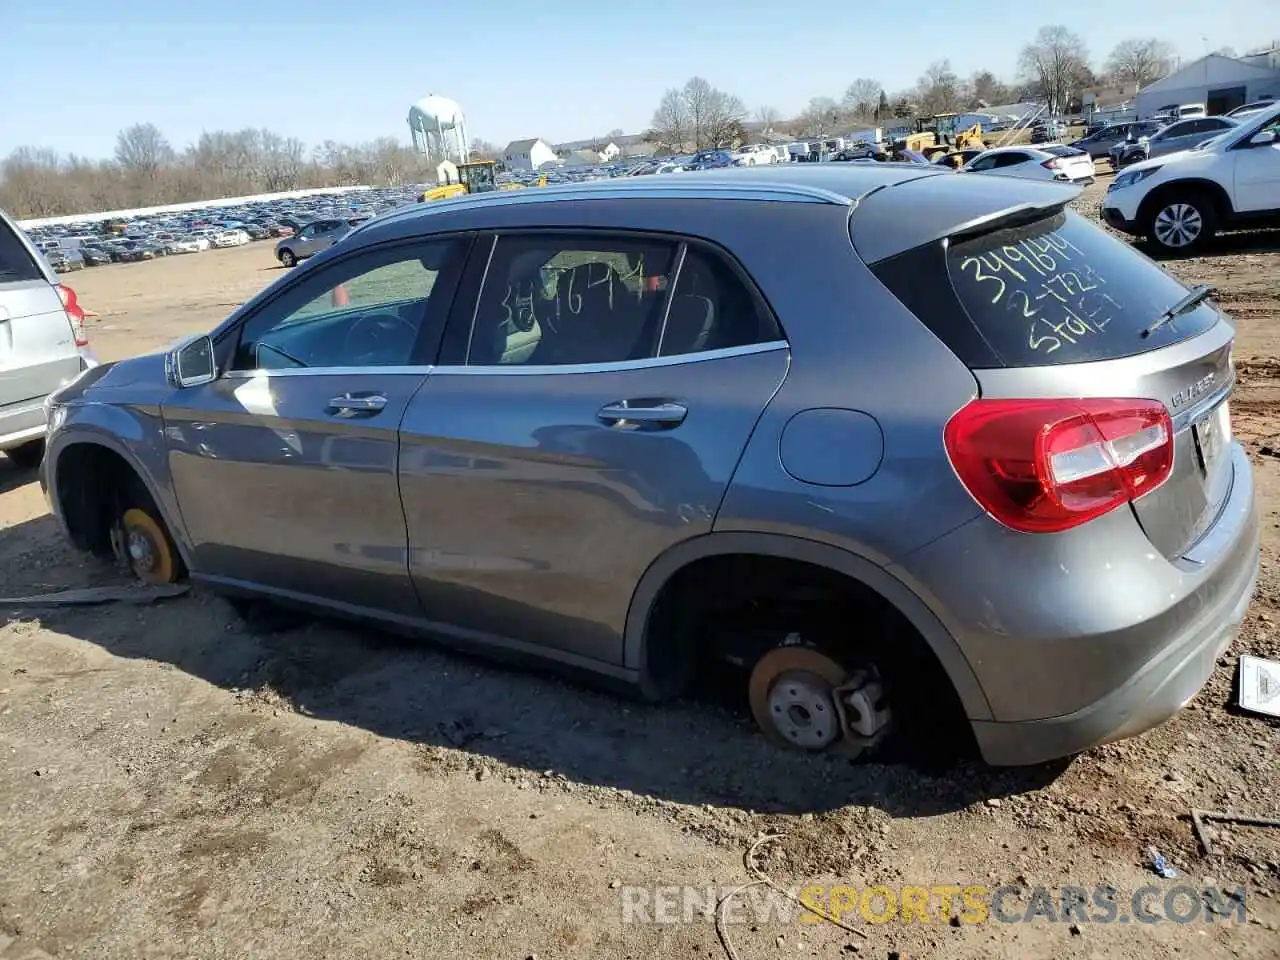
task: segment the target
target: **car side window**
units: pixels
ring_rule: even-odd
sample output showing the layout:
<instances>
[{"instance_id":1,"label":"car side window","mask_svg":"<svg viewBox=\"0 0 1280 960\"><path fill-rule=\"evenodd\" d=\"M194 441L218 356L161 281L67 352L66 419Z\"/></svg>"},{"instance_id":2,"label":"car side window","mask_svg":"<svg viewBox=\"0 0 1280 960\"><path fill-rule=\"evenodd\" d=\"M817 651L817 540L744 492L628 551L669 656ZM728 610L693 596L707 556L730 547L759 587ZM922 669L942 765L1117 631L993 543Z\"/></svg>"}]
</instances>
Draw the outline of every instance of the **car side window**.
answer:
<instances>
[{"instance_id":1,"label":"car side window","mask_svg":"<svg viewBox=\"0 0 1280 960\"><path fill-rule=\"evenodd\" d=\"M971 171L983 171L993 168L996 160L996 156L988 156L984 157L980 157L972 162Z\"/></svg>"},{"instance_id":2,"label":"car side window","mask_svg":"<svg viewBox=\"0 0 1280 960\"><path fill-rule=\"evenodd\" d=\"M263 307L243 324L230 369L239 370L412 365L420 329L437 279L456 247L451 239L373 250L334 262L309 275Z\"/></svg>"},{"instance_id":3,"label":"car side window","mask_svg":"<svg viewBox=\"0 0 1280 960\"><path fill-rule=\"evenodd\" d=\"M759 298L719 254L700 246L689 245L680 268L662 332L658 352L660 356L674 356L782 340L782 334L774 318L765 308Z\"/></svg>"},{"instance_id":4,"label":"car side window","mask_svg":"<svg viewBox=\"0 0 1280 960\"><path fill-rule=\"evenodd\" d=\"M997 155L995 165L997 167L1006 167L1020 164L1029 159L1027 154L1019 152L1013 152Z\"/></svg>"},{"instance_id":5,"label":"car side window","mask_svg":"<svg viewBox=\"0 0 1280 960\"><path fill-rule=\"evenodd\" d=\"M668 300L678 245L671 241L615 236L536 235L498 237L479 297L465 357L467 366L546 365L609 363L655 357L659 335Z\"/></svg>"}]
</instances>

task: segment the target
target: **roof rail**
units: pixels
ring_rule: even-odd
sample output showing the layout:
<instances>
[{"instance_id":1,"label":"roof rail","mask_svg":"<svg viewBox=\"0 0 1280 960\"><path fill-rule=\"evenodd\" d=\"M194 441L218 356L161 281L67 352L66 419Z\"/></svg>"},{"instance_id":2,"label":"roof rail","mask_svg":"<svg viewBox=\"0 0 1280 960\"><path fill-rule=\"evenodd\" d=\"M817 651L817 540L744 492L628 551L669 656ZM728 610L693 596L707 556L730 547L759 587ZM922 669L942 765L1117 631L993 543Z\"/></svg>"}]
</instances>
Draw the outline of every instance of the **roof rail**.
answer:
<instances>
[{"instance_id":1,"label":"roof rail","mask_svg":"<svg viewBox=\"0 0 1280 960\"><path fill-rule=\"evenodd\" d=\"M718 199L814 203L849 206L855 202L856 197L819 187L789 182L772 183L753 180L735 183L698 178L698 182L664 182L677 180L676 175L663 176L663 183L622 183L611 179L489 192L415 204L389 212L362 225L380 224L455 210L481 207L597 199Z\"/></svg>"}]
</instances>

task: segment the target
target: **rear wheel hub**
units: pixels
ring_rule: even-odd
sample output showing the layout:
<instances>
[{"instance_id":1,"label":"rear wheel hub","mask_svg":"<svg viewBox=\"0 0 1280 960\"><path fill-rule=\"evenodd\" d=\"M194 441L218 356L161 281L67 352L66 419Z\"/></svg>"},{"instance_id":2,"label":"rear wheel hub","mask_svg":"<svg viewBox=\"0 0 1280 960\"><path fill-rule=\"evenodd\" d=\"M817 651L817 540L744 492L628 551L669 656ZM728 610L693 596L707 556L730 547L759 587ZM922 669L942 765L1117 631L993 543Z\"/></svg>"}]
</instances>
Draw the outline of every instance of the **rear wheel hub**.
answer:
<instances>
[{"instance_id":1,"label":"rear wheel hub","mask_svg":"<svg viewBox=\"0 0 1280 960\"><path fill-rule=\"evenodd\" d=\"M835 703L835 690L847 681L847 670L832 658L810 647L788 646L771 650L757 662L750 677L749 698L753 716L766 736L778 743L807 750L822 750L843 738L841 715Z\"/></svg>"}]
</instances>

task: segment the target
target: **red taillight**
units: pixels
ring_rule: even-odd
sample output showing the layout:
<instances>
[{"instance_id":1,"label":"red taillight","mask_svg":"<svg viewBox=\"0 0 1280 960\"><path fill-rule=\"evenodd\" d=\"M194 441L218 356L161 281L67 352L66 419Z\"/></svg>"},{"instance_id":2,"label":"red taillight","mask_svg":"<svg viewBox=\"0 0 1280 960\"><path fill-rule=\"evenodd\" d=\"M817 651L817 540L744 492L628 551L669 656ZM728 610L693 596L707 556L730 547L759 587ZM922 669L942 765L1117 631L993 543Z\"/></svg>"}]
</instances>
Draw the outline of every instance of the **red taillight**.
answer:
<instances>
[{"instance_id":1,"label":"red taillight","mask_svg":"<svg viewBox=\"0 0 1280 960\"><path fill-rule=\"evenodd\" d=\"M1154 490L1170 476L1173 463L1173 430L1170 415L1161 402L1140 399L1003 400L979 398L958 411L945 426L944 439L949 458L961 481L982 507L1004 525L1021 532L1056 532L1070 529Z\"/></svg>"},{"instance_id":2,"label":"red taillight","mask_svg":"<svg viewBox=\"0 0 1280 960\"><path fill-rule=\"evenodd\" d=\"M1042 166L1047 169L1056 170L1061 166L1060 160L1057 158L1052 158L1042 162Z\"/></svg>"},{"instance_id":3,"label":"red taillight","mask_svg":"<svg viewBox=\"0 0 1280 960\"><path fill-rule=\"evenodd\" d=\"M57 284L56 287L65 311L70 321L77 347L86 347L90 344L84 326L85 312L80 308L74 289L62 284Z\"/></svg>"}]
</instances>

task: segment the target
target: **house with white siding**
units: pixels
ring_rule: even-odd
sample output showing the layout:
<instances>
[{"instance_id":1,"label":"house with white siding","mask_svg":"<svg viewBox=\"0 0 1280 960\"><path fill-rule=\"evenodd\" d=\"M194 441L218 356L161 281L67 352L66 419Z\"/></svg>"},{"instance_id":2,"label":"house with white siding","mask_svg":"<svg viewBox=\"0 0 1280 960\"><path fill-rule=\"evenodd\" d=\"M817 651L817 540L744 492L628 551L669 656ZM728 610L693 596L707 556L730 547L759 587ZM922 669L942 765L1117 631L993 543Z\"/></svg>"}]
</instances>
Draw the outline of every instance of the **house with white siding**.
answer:
<instances>
[{"instance_id":1,"label":"house with white siding","mask_svg":"<svg viewBox=\"0 0 1280 960\"><path fill-rule=\"evenodd\" d=\"M504 150L502 160L507 169L514 170L535 171L544 166L557 163L556 153L546 142L539 138L511 141Z\"/></svg>"}]
</instances>

